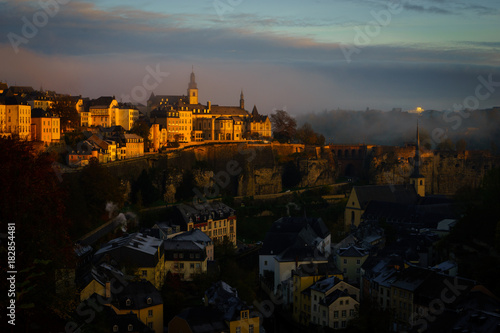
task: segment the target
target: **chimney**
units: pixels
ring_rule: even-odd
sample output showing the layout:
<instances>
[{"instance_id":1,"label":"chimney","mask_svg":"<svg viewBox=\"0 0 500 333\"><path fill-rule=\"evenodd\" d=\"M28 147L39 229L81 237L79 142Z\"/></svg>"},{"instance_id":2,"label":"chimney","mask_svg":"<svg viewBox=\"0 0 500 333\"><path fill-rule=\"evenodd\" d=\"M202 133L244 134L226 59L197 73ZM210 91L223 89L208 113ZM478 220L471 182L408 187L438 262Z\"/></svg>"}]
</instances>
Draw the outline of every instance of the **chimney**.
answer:
<instances>
[{"instance_id":1,"label":"chimney","mask_svg":"<svg viewBox=\"0 0 500 333\"><path fill-rule=\"evenodd\" d=\"M108 280L105 285L105 295L106 299L110 299L111 298L110 283Z\"/></svg>"}]
</instances>

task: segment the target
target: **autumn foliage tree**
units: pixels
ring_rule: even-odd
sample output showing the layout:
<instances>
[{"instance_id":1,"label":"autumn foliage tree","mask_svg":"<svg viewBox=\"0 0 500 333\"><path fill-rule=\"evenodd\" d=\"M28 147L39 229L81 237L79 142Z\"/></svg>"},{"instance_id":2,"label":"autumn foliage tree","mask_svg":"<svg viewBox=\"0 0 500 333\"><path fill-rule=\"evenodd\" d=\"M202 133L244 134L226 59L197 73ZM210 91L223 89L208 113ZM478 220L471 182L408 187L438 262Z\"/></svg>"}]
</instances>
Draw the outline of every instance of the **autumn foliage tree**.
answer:
<instances>
[{"instance_id":1,"label":"autumn foliage tree","mask_svg":"<svg viewBox=\"0 0 500 333\"><path fill-rule=\"evenodd\" d=\"M60 118L61 129L65 130L74 129L79 126L79 117L78 113L76 109L76 104L74 100L69 96L64 96L57 99L53 104L50 109L52 113Z\"/></svg>"},{"instance_id":2,"label":"autumn foliage tree","mask_svg":"<svg viewBox=\"0 0 500 333\"><path fill-rule=\"evenodd\" d=\"M72 243L68 235L69 222L65 215L64 199L66 194L61 186L60 177L53 168L54 159L49 155L36 153L30 142L11 139L0 138L0 151L2 155L0 162L0 222L2 233L6 233L8 223L13 223L15 227L15 265L12 270L17 270L16 281L17 302L16 321L20 330L26 324L25 331L31 331L30 326L35 325L45 326L47 330L65 314L71 307L63 301L55 292L55 271L60 268L71 266L74 261L72 255ZM2 239L1 253L6 251L5 244ZM0 312L7 313L4 305L0 305ZM8 254L2 253L4 260Z\"/></svg>"},{"instance_id":3,"label":"autumn foliage tree","mask_svg":"<svg viewBox=\"0 0 500 333\"><path fill-rule=\"evenodd\" d=\"M289 115L286 111L282 110L277 110L275 114L271 114L270 118L272 123L272 127L274 138L280 142L288 142L295 136L297 128L297 124L295 119Z\"/></svg>"}]
</instances>

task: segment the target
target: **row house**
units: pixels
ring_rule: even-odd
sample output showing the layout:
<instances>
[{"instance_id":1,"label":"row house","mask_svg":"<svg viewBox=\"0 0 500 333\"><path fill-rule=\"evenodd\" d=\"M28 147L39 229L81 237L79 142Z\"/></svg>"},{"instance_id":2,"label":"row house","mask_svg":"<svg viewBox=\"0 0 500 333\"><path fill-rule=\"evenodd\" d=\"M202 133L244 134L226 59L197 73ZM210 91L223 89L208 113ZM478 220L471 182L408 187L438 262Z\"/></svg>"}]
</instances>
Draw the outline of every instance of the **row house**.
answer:
<instances>
[{"instance_id":1,"label":"row house","mask_svg":"<svg viewBox=\"0 0 500 333\"><path fill-rule=\"evenodd\" d=\"M377 258L371 258L363 266L362 286L363 286L363 298L370 298L381 309L391 311L393 316L392 325L392 330L396 332L409 330L418 323L420 319L424 319L431 312L436 310L431 308L437 301L443 307L442 311L455 308L460 299L468 295L469 291L476 285L475 281L445 274L434 268L425 268L414 266L404 262L400 256L392 255L387 257Z\"/></svg>"},{"instance_id":2,"label":"row house","mask_svg":"<svg viewBox=\"0 0 500 333\"><path fill-rule=\"evenodd\" d=\"M0 96L0 135L5 136L17 135L21 140L31 140L31 106L26 103L20 96Z\"/></svg>"},{"instance_id":3,"label":"row house","mask_svg":"<svg viewBox=\"0 0 500 333\"><path fill-rule=\"evenodd\" d=\"M139 112L136 107L126 103L119 103L114 97L108 96L104 96L91 100L87 98L80 98L77 102L75 106L80 118L80 125L83 127L95 127L100 126L106 128L114 126L120 126L128 131L132 129L134 122L139 118Z\"/></svg>"},{"instance_id":4,"label":"row house","mask_svg":"<svg viewBox=\"0 0 500 333\"><path fill-rule=\"evenodd\" d=\"M151 128L151 137L158 141L160 147L170 142L213 141L238 141L253 138L261 138L272 137L271 122L268 116L263 116L259 114L255 105L251 113L245 110L243 90L241 93L239 106L228 106L212 105L209 100L205 105L198 103L198 90L194 74L192 72L186 95L156 95L152 93L147 103L152 124L159 126ZM167 135L161 134L164 130Z\"/></svg>"},{"instance_id":5,"label":"row house","mask_svg":"<svg viewBox=\"0 0 500 333\"><path fill-rule=\"evenodd\" d=\"M52 142L60 141L61 137L61 133L60 118L55 116L49 111L39 108L31 110L31 141L40 141L49 144Z\"/></svg>"},{"instance_id":6,"label":"row house","mask_svg":"<svg viewBox=\"0 0 500 333\"><path fill-rule=\"evenodd\" d=\"M182 230L187 231L194 229L198 229L205 233L214 242L218 242L223 241L226 237L236 247L237 233L237 222L235 210L220 202L213 202L206 205L195 205L181 204L174 207L173 219L175 224L180 225Z\"/></svg>"},{"instance_id":7,"label":"row house","mask_svg":"<svg viewBox=\"0 0 500 333\"><path fill-rule=\"evenodd\" d=\"M181 240L169 239L164 241L165 257L165 271L168 273L174 274L184 281L191 281L195 275L203 274L207 272L207 264L208 260L206 250L206 248L201 244L191 240Z\"/></svg>"},{"instance_id":8,"label":"row house","mask_svg":"<svg viewBox=\"0 0 500 333\"><path fill-rule=\"evenodd\" d=\"M112 240L102 246L94 255L94 263L97 264L104 262L116 267L118 267L122 270L132 270L131 274L134 274L141 278L151 282L156 288L160 289L163 284L165 276L165 259L163 241L154 237L148 236L144 234L135 233L133 234L125 234L121 237Z\"/></svg>"},{"instance_id":9,"label":"row house","mask_svg":"<svg viewBox=\"0 0 500 333\"><path fill-rule=\"evenodd\" d=\"M292 217L283 217L273 223L270 229L266 234L262 247L259 253L259 275L263 284L275 294L277 293L281 294L290 287L283 284L289 282L292 275L292 271L302 264L319 264L328 263L331 252L331 237L330 232L324 223L320 218Z\"/></svg>"}]
</instances>

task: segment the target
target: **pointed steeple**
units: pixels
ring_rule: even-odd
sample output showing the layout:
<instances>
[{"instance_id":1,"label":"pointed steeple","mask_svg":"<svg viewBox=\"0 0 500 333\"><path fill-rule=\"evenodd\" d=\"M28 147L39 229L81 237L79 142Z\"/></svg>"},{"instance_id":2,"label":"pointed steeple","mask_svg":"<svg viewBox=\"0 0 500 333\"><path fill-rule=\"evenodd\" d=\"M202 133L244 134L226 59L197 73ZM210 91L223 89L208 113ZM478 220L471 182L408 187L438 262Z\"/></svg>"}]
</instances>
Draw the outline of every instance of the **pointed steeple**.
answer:
<instances>
[{"instance_id":1,"label":"pointed steeple","mask_svg":"<svg viewBox=\"0 0 500 333\"><path fill-rule=\"evenodd\" d=\"M240 101L240 108L243 109L244 109L244 96L243 91L241 88Z\"/></svg>"},{"instance_id":2,"label":"pointed steeple","mask_svg":"<svg viewBox=\"0 0 500 333\"><path fill-rule=\"evenodd\" d=\"M189 84L188 89L197 89L197 84L195 80L194 67L193 68L192 72L190 76L190 80Z\"/></svg>"},{"instance_id":3,"label":"pointed steeple","mask_svg":"<svg viewBox=\"0 0 500 333\"><path fill-rule=\"evenodd\" d=\"M416 141L416 145L414 161L414 168L412 173L410 177L410 182L414 187L418 195L422 197L425 196L425 177L420 174L420 163L421 165L420 156L420 149L419 130L418 121L417 119Z\"/></svg>"},{"instance_id":4,"label":"pointed steeple","mask_svg":"<svg viewBox=\"0 0 500 333\"><path fill-rule=\"evenodd\" d=\"M418 118L417 120L416 139L416 147L414 161L414 171L413 169L412 177L423 177L420 173L420 167L419 169L420 163L420 150L419 133Z\"/></svg>"},{"instance_id":5,"label":"pointed steeple","mask_svg":"<svg viewBox=\"0 0 500 333\"><path fill-rule=\"evenodd\" d=\"M188 97L188 103L191 104L198 104L198 90L196 80L195 82L194 66L193 66L191 75L190 76L190 81L188 85L187 93Z\"/></svg>"}]
</instances>

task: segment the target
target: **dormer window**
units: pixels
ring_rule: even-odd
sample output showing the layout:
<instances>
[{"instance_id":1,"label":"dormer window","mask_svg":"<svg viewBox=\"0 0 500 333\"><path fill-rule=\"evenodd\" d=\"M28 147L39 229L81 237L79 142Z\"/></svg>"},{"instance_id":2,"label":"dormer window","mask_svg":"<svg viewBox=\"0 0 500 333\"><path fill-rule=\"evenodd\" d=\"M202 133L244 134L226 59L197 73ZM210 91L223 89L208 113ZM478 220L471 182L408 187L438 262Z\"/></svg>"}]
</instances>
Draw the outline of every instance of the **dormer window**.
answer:
<instances>
[{"instance_id":1,"label":"dormer window","mask_svg":"<svg viewBox=\"0 0 500 333\"><path fill-rule=\"evenodd\" d=\"M129 332L133 331L133 325L131 324L128 325L128 330Z\"/></svg>"},{"instance_id":2,"label":"dormer window","mask_svg":"<svg viewBox=\"0 0 500 333\"><path fill-rule=\"evenodd\" d=\"M153 298L149 297L147 299L147 304L152 304L152 299Z\"/></svg>"},{"instance_id":3,"label":"dormer window","mask_svg":"<svg viewBox=\"0 0 500 333\"><path fill-rule=\"evenodd\" d=\"M114 325L113 328L113 332L118 332L119 330L119 329L118 325Z\"/></svg>"},{"instance_id":4,"label":"dormer window","mask_svg":"<svg viewBox=\"0 0 500 333\"><path fill-rule=\"evenodd\" d=\"M131 299L127 298L126 301L126 306L131 306Z\"/></svg>"}]
</instances>

